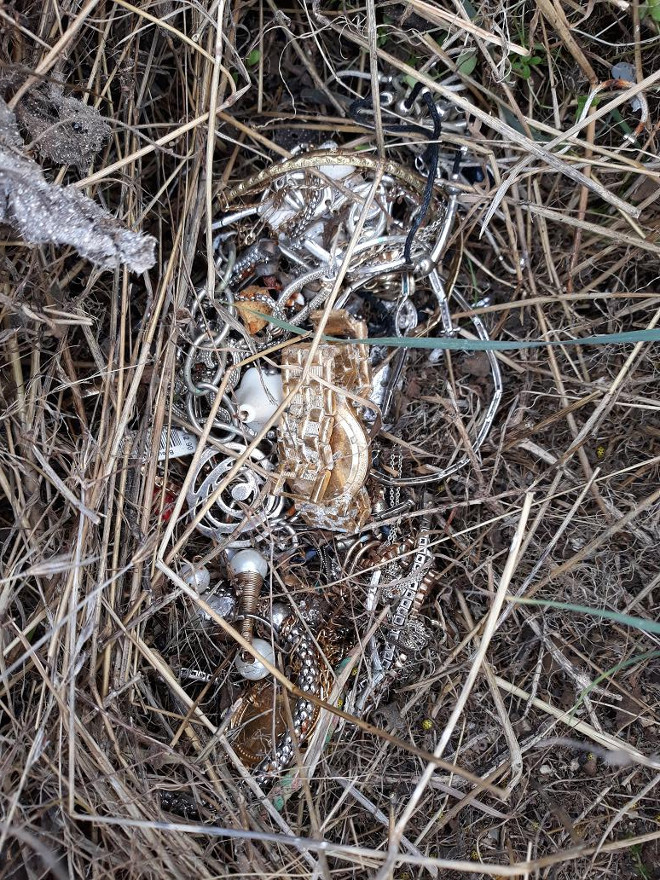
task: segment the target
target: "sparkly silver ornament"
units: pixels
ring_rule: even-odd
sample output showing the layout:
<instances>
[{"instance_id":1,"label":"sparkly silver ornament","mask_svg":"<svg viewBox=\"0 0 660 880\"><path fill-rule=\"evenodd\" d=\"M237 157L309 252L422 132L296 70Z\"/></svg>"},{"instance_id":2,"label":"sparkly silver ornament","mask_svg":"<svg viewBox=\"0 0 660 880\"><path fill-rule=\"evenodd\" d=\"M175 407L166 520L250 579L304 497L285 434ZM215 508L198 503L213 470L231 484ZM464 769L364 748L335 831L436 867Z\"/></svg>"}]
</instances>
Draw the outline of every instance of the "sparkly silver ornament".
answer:
<instances>
[{"instance_id":1,"label":"sparkly silver ornament","mask_svg":"<svg viewBox=\"0 0 660 880\"><path fill-rule=\"evenodd\" d=\"M219 591L211 595L205 595L204 599L207 603L219 617L231 622L237 617L237 599L234 593L230 592L225 589ZM199 608L199 617L205 622L214 623L213 618L207 613Z\"/></svg>"}]
</instances>

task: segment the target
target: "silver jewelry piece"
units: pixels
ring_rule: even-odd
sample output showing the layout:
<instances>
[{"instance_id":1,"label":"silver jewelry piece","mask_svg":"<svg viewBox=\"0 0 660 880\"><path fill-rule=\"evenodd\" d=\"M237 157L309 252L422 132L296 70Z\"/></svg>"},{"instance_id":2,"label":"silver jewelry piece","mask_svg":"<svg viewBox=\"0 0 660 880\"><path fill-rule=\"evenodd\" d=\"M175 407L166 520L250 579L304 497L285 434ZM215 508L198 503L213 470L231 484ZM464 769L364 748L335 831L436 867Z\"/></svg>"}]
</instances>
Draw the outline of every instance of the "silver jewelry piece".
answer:
<instances>
[{"instance_id":1,"label":"silver jewelry piece","mask_svg":"<svg viewBox=\"0 0 660 880\"><path fill-rule=\"evenodd\" d=\"M233 474L228 484L196 526L200 533L220 541L230 535L235 535L234 546L246 546L250 543L244 536L255 531L266 522L276 519L282 511L285 498L268 494L266 490L266 478L260 471L268 473L273 467L263 453L255 449L251 454L250 459ZM204 450L193 476L187 496L187 502L191 514L194 518L235 466L235 458L222 453L213 447ZM237 458L246 448L243 444L231 442L224 445Z\"/></svg>"}]
</instances>

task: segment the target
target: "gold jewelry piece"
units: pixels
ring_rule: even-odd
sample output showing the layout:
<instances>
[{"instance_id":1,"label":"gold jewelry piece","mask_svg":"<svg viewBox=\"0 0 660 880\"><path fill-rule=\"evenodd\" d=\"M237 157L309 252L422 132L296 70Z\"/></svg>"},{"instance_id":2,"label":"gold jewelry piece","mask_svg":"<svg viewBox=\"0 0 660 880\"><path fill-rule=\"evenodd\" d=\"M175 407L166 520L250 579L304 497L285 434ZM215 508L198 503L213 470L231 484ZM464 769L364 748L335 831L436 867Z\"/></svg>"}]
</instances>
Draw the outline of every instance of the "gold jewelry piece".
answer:
<instances>
[{"instance_id":1,"label":"gold jewelry piece","mask_svg":"<svg viewBox=\"0 0 660 880\"><path fill-rule=\"evenodd\" d=\"M283 175L303 170L312 169L322 171L325 166L342 165L372 171L381 171L402 181L414 191L421 195L424 191L425 183L424 179L395 162L353 152L334 150L319 150L308 152L272 165L236 185L226 194L226 201L230 205L237 199L254 190L268 185L275 179Z\"/></svg>"},{"instance_id":2,"label":"gold jewelry piece","mask_svg":"<svg viewBox=\"0 0 660 880\"><path fill-rule=\"evenodd\" d=\"M232 720L231 727L239 731L233 740L232 745L244 765L251 768L258 764L272 749L274 743L286 732L286 712L283 701L287 698L286 692L276 688L272 681L265 681L254 687L237 713Z\"/></svg>"},{"instance_id":3,"label":"gold jewelry piece","mask_svg":"<svg viewBox=\"0 0 660 880\"><path fill-rule=\"evenodd\" d=\"M319 344L309 364L312 347L307 342L293 345L282 351L282 374L284 397L291 395L290 403L278 427L278 447L280 462L280 483L286 481L302 517L309 525L328 530L352 532L360 530L371 513L370 499L364 485L371 463L369 436L361 418L357 398L367 400L371 390L371 369L366 346L355 342ZM329 314L325 329L329 335L365 338L367 326L341 309ZM317 327L323 312L311 314L312 323ZM306 365L308 369L306 383L297 388Z\"/></svg>"}]
</instances>

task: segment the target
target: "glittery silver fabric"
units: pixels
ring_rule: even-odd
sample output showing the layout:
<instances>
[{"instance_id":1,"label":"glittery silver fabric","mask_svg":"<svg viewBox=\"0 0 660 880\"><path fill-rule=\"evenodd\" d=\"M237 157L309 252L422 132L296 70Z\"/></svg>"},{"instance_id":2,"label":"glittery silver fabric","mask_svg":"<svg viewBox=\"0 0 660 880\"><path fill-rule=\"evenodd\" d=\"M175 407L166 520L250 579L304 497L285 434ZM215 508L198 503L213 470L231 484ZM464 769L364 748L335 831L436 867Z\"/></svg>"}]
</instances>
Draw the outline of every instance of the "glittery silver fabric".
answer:
<instances>
[{"instance_id":1,"label":"glittery silver fabric","mask_svg":"<svg viewBox=\"0 0 660 880\"><path fill-rule=\"evenodd\" d=\"M51 83L31 90L18 102L16 114L22 130L26 131L28 140L35 143L39 154L54 162L78 167L83 172L88 169L93 158L101 150L111 133L111 127L95 107L84 103L71 95L65 95L60 83Z\"/></svg>"},{"instance_id":2,"label":"glittery silver fabric","mask_svg":"<svg viewBox=\"0 0 660 880\"><path fill-rule=\"evenodd\" d=\"M0 98L0 223L8 223L29 244L72 245L81 255L102 268L114 268L124 264L134 272L143 272L155 264L155 238L129 230L99 205L76 189L51 184L46 181L39 164L21 154L15 121L12 113Z\"/></svg>"}]
</instances>

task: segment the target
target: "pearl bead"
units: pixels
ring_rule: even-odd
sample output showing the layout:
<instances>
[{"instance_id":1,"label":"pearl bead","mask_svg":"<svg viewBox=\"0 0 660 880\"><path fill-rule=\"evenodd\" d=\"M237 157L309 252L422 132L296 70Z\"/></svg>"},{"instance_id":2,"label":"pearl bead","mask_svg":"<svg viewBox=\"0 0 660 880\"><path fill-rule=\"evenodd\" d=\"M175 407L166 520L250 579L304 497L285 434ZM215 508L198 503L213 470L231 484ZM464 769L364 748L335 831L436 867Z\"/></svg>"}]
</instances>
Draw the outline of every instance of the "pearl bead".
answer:
<instances>
[{"instance_id":1,"label":"pearl bead","mask_svg":"<svg viewBox=\"0 0 660 880\"><path fill-rule=\"evenodd\" d=\"M200 594L208 590L210 583L210 573L206 567L201 565L197 566L190 563L185 563L180 570L180 577L186 584L194 589Z\"/></svg>"},{"instance_id":2,"label":"pearl bead","mask_svg":"<svg viewBox=\"0 0 660 880\"><path fill-rule=\"evenodd\" d=\"M264 665L247 652L240 650L235 659L235 668L239 675L249 681L257 681L262 679L270 674ZM275 661L275 656L273 648L270 642L257 638L253 640L253 647L267 660L274 665Z\"/></svg>"},{"instance_id":3,"label":"pearl bead","mask_svg":"<svg viewBox=\"0 0 660 880\"><path fill-rule=\"evenodd\" d=\"M242 574L249 573L256 573L265 579L268 569L268 563L264 556L259 552L251 548L237 551L228 562L228 567L230 575L235 577Z\"/></svg>"}]
</instances>

